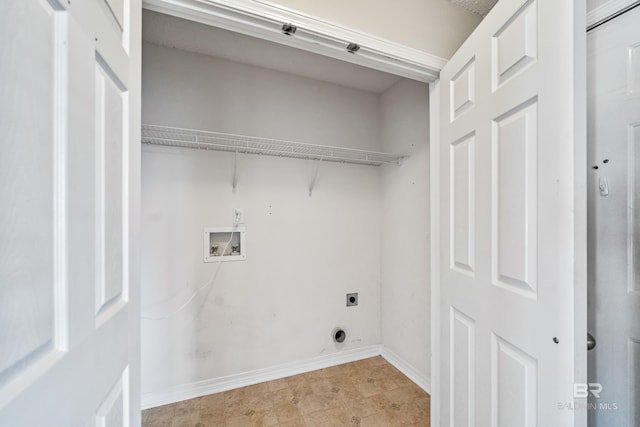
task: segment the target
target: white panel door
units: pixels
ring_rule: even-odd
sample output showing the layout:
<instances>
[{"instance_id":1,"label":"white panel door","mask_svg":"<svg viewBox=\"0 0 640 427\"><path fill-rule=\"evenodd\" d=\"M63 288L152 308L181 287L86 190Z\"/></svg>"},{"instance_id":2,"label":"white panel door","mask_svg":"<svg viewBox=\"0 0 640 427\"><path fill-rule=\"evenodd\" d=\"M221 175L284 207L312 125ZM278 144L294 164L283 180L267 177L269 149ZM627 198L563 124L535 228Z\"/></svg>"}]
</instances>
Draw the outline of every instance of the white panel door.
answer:
<instances>
[{"instance_id":1,"label":"white panel door","mask_svg":"<svg viewBox=\"0 0 640 427\"><path fill-rule=\"evenodd\" d=\"M586 358L586 318L576 321L586 310L585 294L585 163L584 62L585 54L584 3L580 1L536 0L501 0L442 70L440 81L440 245L440 363L439 367L440 387L437 425L493 427L573 426L580 418L572 408L574 384ZM576 332L580 337L579 348L575 348Z\"/></svg>"},{"instance_id":2,"label":"white panel door","mask_svg":"<svg viewBox=\"0 0 640 427\"><path fill-rule=\"evenodd\" d=\"M635 427L640 425L640 24L640 6L614 19L590 31L588 36L589 146L589 312L589 329L596 338L597 345L589 355L589 382L602 384L602 390L598 398L591 396L590 427Z\"/></svg>"},{"instance_id":3,"label":"white panel door","mask_svg":"<svg viewBox=\"0 0 640 427\"><path fill-rule=\"evenodd\" d=\"M140 4L139 0L11 0L3 1L0 28L0 426L118 426L139 424L139 350L138 275L136 250L139 184Z\"/></svg>"}]
</instances>

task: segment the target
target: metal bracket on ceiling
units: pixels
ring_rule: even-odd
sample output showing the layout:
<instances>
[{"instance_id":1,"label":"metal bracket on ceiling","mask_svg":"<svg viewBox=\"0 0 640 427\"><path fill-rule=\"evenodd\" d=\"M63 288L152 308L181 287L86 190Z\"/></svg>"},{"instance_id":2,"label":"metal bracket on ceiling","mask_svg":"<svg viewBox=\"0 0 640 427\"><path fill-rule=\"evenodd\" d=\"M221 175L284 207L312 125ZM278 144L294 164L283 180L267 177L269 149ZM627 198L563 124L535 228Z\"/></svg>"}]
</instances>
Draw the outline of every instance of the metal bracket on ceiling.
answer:
<instances>
[{"instance_id":1,"label":"metal bracket on ceiling","mask_svg":"<svg viewBox=\"0 0 640 427\"><path fill-rule=\"evenodd\" d=\"M296 33L297 29L298 28L294 25L290 24L283 24L281 29L284 35L290 36Z\"/></svg>"},{"instance_id":2,"label":"metal bracket on ceiling","mask_svg":"<svg viewBox=\"0 0 640 427\"><path fill-rule=\"evenodd\" d=\"M347 47L346 48L347 52L354 54L359 51L361 47L358 44L354 43L349 43Z\"/></svg>"}]
</instances>

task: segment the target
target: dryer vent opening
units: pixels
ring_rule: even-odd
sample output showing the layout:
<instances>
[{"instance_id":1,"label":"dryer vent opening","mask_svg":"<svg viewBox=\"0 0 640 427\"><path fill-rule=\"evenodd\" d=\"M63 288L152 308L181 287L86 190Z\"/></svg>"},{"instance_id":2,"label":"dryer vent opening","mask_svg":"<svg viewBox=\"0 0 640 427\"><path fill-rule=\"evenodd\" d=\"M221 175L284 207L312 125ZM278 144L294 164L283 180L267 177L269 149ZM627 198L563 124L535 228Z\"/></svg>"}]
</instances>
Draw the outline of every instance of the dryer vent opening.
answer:
<instances>
[{"instance_id":1,"label":"dryer vent opening","mask_svg":"<svg viewBox=\"0 0 640 427\"><path fill-rule=\"evenodd\" d=\"M343 329L339 328L335 328L332 334L334 342L338 343L342 343L345 341L346 337L346 333Z\"/></svg>"}]
</instances>

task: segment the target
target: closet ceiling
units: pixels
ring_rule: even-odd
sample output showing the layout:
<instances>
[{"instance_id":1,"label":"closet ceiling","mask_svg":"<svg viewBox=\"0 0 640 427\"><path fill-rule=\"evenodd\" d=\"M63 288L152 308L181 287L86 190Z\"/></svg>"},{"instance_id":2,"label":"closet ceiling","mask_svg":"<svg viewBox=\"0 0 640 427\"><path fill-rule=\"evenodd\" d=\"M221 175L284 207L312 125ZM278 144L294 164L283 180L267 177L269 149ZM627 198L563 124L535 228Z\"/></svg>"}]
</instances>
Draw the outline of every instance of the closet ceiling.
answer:
<instances>
[{"instance_id":1,"label":"closet ceiling","mask_svg":"<svg viewBox=\"0 0 640 427\"><path fill-rule=\"evenodd\" d=\"M488 13L497 2L499 0L449 0L450 2L462 7L466 9L483 17Z\"/></svg>"},{"instance_id":2,"label":"closet ceiling","mask_svg":"<svg viewBox=\"0 0 640 427\"><path fill-rule=\"evenodd\" d=\"M378 93L382 93L399 81L400 77L335 59L260 39L151 11L143 10L143 40L155 44L207 55L241 63L289 73L357 89Z\"/></svg>"}]
</instances>

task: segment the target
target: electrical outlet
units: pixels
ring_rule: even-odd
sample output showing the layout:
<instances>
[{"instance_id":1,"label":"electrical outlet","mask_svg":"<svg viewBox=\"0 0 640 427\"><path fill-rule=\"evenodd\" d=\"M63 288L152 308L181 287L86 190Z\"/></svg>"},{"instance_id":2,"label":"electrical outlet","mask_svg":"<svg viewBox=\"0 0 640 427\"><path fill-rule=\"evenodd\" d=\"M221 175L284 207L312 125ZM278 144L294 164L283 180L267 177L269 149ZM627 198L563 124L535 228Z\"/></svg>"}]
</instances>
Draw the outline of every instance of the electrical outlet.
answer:
<instances>
[{"instance_id":1,"label":"electrical outlet","mask_svg":"<svg viewBox=\"0 0 640 427\"><path fill-rule=\"evenodd\" d=\"M240 224L244 224L245 220L244 219L244 209L242 208L234 208L234 224L236 225Z\"/></svg>"}]
</instances>

